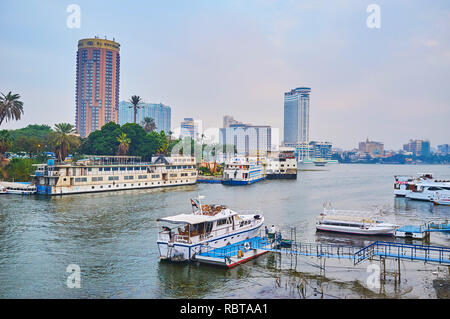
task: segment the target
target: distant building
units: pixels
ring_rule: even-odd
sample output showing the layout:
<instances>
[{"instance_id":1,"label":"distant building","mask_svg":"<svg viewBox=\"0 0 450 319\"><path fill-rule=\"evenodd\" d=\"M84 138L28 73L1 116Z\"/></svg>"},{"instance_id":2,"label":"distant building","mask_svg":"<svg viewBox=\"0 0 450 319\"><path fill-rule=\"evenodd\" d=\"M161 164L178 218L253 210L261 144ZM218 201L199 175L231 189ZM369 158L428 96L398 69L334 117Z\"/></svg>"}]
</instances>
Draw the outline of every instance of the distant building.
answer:
<instances>
[{"instance_id":1,"label":"distant building","mask_svg":"<svg viewBox=\"0 0 450 319\"><path fill-rule=\"evenodd\" d=\"M227 128L231 126L229 125L236 124L242 124L242 122L237 122L239 121L234 120L233 116L227 115L226 114L223 118L223 128Z\"/></svg>"},{"instance_id":2,"label":"distant building","mask_svg":"<svg viewBox=\"0 0 450 319\"><path fill-rule=\"evenodd\" d=\"M140 105L142 107L137 110L136 119L136 124L141 124L144 120L145 117L151 117L155 122L157 132L164 131L167 135L171 129L171 107L160 103L158 104L141 102ZM121 101L119 104L119 124L123 125L127 123L134 123L134 110L131 103L126 101Z\"/></svg>"},{"instance_id":3,"label":"distant building","mask_svg":"<svg viewBox=\"0 0 450 319\"><path fill-rule=\"evenodd\" d=\"M425 140L410 140L408 144L403 145L403 150L411 153L416 156L422 156L426 157L430 155L430 142Z\"/></svg>"},{"instance_id":4,"label":"distant building","mask_svg":"<svg viewBox=\"0 0 450 319\"><path fill-rule=\"evenodd\" d=\"M271 143L272 137L270 126L258 126L247 124L231 124L229 127L220 129L219 134L219 140L221 145L232 146L234 147L233 153L235 150L237 155L253 156L258 155L264 155L271 151L272 147Z\"/></svg>"},{"instance_id":5,"label":"distant building","mask_svg":"<svg viewBox=\"0 0 450 319\"><path fill-rule=\"evenodd\" d=\"M437 146L438 152L444 155L448 155L450 152L450 148L449 144L442 144Z\"/></svg>"},{"instance_id":6,"label":"distant building","mask_svg":"<svg viewBox=\"0 0 450 319\"><path fill-rule=\"evenodd\" d=\"M361 142L359 143L359 147L358 149L360 153L365 153L369 154L373 157L383 157L384 153L384 144L380 142L370 141L367 138L365 142Z\"/></svg>"},{"instance_id":7,"label":"distant building","mask_svg":"<svg viewBox=\"0 0 450 319\"><path fill-rule=\"evenodd\" d=\"M328 142L320 142L312 141L311 143L310 141L311 151L310 158L321 159L327 160L331 160L332 152L332 143Z\"/></svg>"},{"instance_id":8,"label":"distant building","mask_svg":"<svg viewBox=\"0 0 450 319\"><path fill-rule=\"evenodd\" d=\"M113 122L118 123L119 91L120 67L120 44L114 41L96 38L79 39L76 63L76 113L75 118L76 128L81 137L86 137L92 132L99 129L108 122Z\"/></svg>"},{"instance_id":9,"label":"distant building","mask_svg":"<svg viewBox=\"0 0 450 319\"><path fill-rule=\"evenodd\" d=\"M310 97L311 88L304 87L300 87L284 93L284 137L283 141L285 146L297 147L298 143L309 143L309 119Z\"/></svg>"},{"instance_id":10,"label":"distant building","mask_svg":"<svg viewBox=\"0 0 450 319\"><path fill-rule=\"evenodd\" d=\"M181 122L180 129L180 138L189 137L195 140L198 140L200 136L199 136L202 130L201 126L201 121L199 120L195 120L192 118L183 118L185 119Z\"/></svg>"}]
</instances>

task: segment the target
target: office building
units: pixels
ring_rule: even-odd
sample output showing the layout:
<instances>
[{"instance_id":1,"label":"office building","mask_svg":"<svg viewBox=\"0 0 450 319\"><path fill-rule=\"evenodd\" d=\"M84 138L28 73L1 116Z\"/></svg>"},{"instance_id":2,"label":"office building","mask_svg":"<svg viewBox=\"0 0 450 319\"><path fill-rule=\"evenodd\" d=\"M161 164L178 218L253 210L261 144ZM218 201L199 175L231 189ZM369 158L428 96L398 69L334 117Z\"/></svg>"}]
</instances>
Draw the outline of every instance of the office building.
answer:
<instances>
[{"instance_id":1,"label":"office building","mask_svg":"<svg viewBox=\"0 0 450 319\"><path fill-rule=\"evenodd\" d=\"M219 138L220 144L232 149L227 149L226 152L232 153L236 152L237 155L252 156L265 156L272 148L272 134L270 126L259 126L247 124L231 124L229 127L220 129L219 134Z\"/></svg>"},{"instance_id":2,"label":"office building","mask_svg":"<svg viewBox=\"0 0 450 319\"><path fill-rule=\"evenodd\" d=\"M403 145L403 150L409 152L418 157L422 156L426 157L430 155L430 142L425 140L410 140L408 144Z\"/></svg>"},{"instance_id":3,"label":"office building","mask_svg":"<svg viewBox=\"0 0 450 319\"><path fill-rule=\"evenodd\" d=\"M285 146L297 147L297 144L302 143L309 143L309 120L310 96L311 88L304 87L300 87L284 93L284 137L283 141Z\"/></svg>"}]
</instances>

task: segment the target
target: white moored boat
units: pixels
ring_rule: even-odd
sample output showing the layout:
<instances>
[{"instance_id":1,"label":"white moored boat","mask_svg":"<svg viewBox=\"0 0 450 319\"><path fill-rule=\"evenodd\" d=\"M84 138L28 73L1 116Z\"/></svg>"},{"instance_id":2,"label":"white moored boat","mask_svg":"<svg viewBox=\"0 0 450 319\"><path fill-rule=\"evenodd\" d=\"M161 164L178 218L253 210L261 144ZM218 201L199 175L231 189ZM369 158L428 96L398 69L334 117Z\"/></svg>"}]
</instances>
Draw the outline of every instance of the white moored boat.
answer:
<instances>
[{"instance_id":1,"label":"white moored boat","mask_svg":"<svg viewBox=\"0 0 450 319\"><path fill-rule=\"evenodd\" d=\"M36 191L36 186L33 185L28 183L8 182L0 182L0 194L13 194L28 195L35 194L37 190Z\"/></svg>"},{"instance_id":2,"label":"white moored boat","mask_svg":"<svg viewBox=\"0 0 450 319\"><path fill-rule=\"evenodd\" d=\"M392 224L377 220L367 216L368 213L365 213L353 211L348 211L329 209L324 209L317 219L316 226L316 230L361 235L393 235L394 232L398 225Z\"/></svg>"},{"instance_id":3,"label":"white moored boat","mask_svg":"<svg viewBox=\"0 0 450 319\"><path fill-rule=\"evenodd\" d=\"M159 233L157 243L161 259L173 261L188 261L195 260L195 255L204 249L221 248L257 236L264 221L263 216L257 211L253 211L249 214L240 214L223 205L202 205L200 201L201 197L199 196L198 200L191 200L193 211L192 213L176 215L158 219L157 221L169 224L173 227L163 226L163 230Z\"/></svg>"},{"instance_id":4,"label":"white moored boat","mask_svg":"<svg viewBox=\"0 0 450 319\"><path fill-rule=\"evenodd\" d=\"M450 196L450 181L424 181L422 182L418 182L413 186L412 191L408 192L404 197L415 200L432 201L436 197L443 197Z\"/></svg>"},{"instance_id":5,"label":"white moored boat","mask_svg":"<svg viewBox=\"0 0 450 319\"><path fill-rule=\"evenodd\" d=\"M414 189L415 184L421 182L426 181L434 179L433 178L431 173L418 173L418 177L414 178L413 176L403 175L398 175L394 176L395 180L394 185L394 195L404 197Z\"/></svg>"}]
</instances>

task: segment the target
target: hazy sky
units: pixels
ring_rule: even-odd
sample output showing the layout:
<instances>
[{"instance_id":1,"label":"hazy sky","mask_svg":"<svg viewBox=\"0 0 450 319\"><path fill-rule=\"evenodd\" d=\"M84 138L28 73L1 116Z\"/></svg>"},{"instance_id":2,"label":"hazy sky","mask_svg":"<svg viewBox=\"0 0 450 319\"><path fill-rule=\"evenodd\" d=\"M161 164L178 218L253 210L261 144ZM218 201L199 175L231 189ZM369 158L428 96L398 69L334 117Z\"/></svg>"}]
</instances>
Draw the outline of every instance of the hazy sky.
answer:
<instances>
[{"instance_id":1,"label":"hazy sky","mask_svg":"<svg viewBox=\"0 0 450 319\"><path fill-rule=\"evenodd\" d=\"M26 111L21 121L5 124L0 128L17 128L32 124L74 123L75 109L75 72L77 40L95 36L113 38L121 44L120 100L127 99L136 93L149 102L160 102L172 106L172 127L178 126L184 116L203 120L203 127L222 127L222 115L229 114L246 123L271 125L283 129L283 93L298 86L311 86L310 139L331 141L336 147L353 148L366 137L384 142L386 149L398 149L411 138L430 139L432 147L450 141L450 2L446 0L420 1L308 0L258 0L108 1L0 1L0 91L20 93ZM381 6L381 29L369 29L366 24L368 5L373 3ZM66 27L68 4L78 4L81 9L81 25L79 29Z\"/></svg>"}]
</instances>

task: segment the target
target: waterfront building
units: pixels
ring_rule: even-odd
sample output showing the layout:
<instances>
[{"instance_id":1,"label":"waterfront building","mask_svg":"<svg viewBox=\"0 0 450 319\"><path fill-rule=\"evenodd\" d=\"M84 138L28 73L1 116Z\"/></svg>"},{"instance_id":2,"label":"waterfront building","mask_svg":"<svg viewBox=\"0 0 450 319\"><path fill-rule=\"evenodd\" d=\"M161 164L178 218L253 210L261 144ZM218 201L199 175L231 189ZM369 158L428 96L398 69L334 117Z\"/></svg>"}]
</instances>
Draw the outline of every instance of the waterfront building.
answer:
<instances>
[{"instance_id":1,"label":"waterfront building","mask_svg":"<svg viewBox=\"0 0 450 319\"><path fill-rule=\"evenodd\" d=\"M223 128L227 128L231 126L229 125L236 124L241 124L243 123L235 120L234 120L233 116L227 115L226 114L223 118Z\"/></svg>"},{"instance_id":2,"label":"waterfront building","mask_svg":"<svg viewBox=\"0 0 450 319\"><path fill-rule=\"evenodd\" d=\"M449 144L442 144L437 146L438 152L444 155L446 155L450 153L450 148Z\"/></svg>"},{"instance_id":3,"label":"waterfront building","mask_svg":"<svg viewBox=\"0 0 450 319\"><path fill-rule=\"evenodd\" d=\"M76 66L76 114L75 118L76 128L81 137L86 137L92 132L99 129L105 124L112 121L118 123L119 92L120 72L120 44L114 41L96 38L89 38L78 40L78 46Z\"/></svg>"},{"instance_id":4,"label":"waterfront building","mask_svg":"<svg viewBox=\"0 0 450 319\"><path fill-rule=\"evenodd\" d=\"M403 145L403 150L411 153L416 156L424 156L426 157L430 155L430 142L425 140L410 140L409 143Z\"/></svg>"},{"instance_id":5,"label":"waterfront building","mask_svg":"<svg viewBox=\"0 0 450 319\"><path fill-rule=\"evenodd\" d=\"M359 147L358 149L360 153L365 153L369 154L373 157L383 157L384 155L384 144L380 142L371 141L367 138L365 142L361 142L359 143Z\"/></svg>"},{"instance_id":6,"label":"waterfront building","mask_svg":"<svg viewBox=\"0 0 450 319\"><path fill-rule=\"evenodd\" d=\"M226 128L221 128L219 131L219 141L221 145L233 146L233 150L226 150L235 153L239 155L252 156L263 156L272 149L272 134L270 126L260 126L248 124L230 124L230 126Z\"/></svg>"},{"instance_id":7,"label":"waterfront building","mask_svg":"<svg viewBox=\"0 0 450 319\"><path fill-rule=\"evenodd\" d=\"M137 110L136 119L136 124L141 124L144 120L144 118L149 117L153 119L155 123L157 132L164 131L167 135L171 129L171 107L160 103L149 103L141 102L140 105L142 107ZM127 123L134 123L134 110L131 103L126 101L121 101L119 104L119 124L123 125Z\"/></svg>"},{"instance_id":8,"label":"waterfront building","mask_svg":"<svg viewBox=\"0 0 450 319\"><path fill-rule=\"evenodd\" d=\"M309 120L310 96L311 88L304 87L300 87L284 93L284 145L295 147L300 143L309 143Z\"/></svg>"},{"instance_id":9,"label":"waterfront building","mask_svg":"<svg viewBox=\"0 0 450 319\"><path fill-rule=\"evenodd\" d=\"M130 156L87 156L83 159L73 163L61 162L50 160L45 164L35 164L36 168L33 181L39 194L54 195L59 195L92 192L138 189L195 184L197 179L197 171L195 158L190 156L154 157L152 162L142 162L140 157Z\"/></svg>"}]
</instances>

